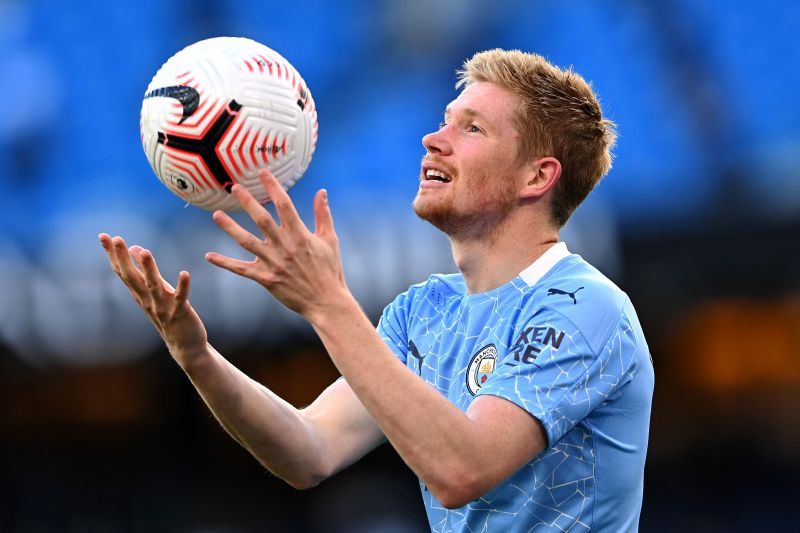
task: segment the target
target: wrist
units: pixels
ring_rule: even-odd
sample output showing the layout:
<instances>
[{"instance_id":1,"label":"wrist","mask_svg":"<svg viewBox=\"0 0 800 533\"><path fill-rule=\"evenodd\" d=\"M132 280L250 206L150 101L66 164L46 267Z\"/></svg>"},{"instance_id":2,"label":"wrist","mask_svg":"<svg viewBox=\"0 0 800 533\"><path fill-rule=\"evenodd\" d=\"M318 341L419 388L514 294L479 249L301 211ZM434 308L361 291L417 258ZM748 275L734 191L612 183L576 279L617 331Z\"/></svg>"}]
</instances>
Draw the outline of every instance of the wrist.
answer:
<instances>
[{"instance_id":1,"label":"wrist","mask_svg":"<svg viewBox=\"0 0 800 533\"><path fill-rule=\"evenodd\" d=\"M170 353L179 366L190 376L196 373L213 359L213 349L207 341L204 345L188 347L179 347L168 345Z\"/></svg>"},{"instance_id":2,"label":"wrist","mask_svg":"<svg viewBox=\"0 0 800 533\"><path fill-rule=\"evenodd\" d=\"M363 313L360 306L351 293L345 287L345 289L332 294L316 302L304 314L304 318L316 329L325 329L328 327L336 327L336 324L342 321L350 321L355 316Z\"/></svg>"}]
</instances>

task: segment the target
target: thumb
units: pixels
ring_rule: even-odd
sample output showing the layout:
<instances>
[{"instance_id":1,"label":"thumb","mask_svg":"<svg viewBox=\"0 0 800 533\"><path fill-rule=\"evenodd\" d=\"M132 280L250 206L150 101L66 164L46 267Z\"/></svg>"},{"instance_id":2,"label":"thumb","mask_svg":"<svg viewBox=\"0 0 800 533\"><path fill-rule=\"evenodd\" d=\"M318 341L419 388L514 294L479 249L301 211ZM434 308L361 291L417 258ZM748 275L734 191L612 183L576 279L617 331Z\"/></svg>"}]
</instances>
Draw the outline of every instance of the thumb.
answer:
<instances>
[{"instance_id":1,"label":"thumb","mask_svg":"<svg viewBox=\"0 0 800 533\"><path fill-rule=\"evenodd\" d=\"M314 201L315 233L321 237L329 237L335 234L333 219L328 200L328 195L327 190L322 189L316 193Z\"/></svg>"}]
</instances>

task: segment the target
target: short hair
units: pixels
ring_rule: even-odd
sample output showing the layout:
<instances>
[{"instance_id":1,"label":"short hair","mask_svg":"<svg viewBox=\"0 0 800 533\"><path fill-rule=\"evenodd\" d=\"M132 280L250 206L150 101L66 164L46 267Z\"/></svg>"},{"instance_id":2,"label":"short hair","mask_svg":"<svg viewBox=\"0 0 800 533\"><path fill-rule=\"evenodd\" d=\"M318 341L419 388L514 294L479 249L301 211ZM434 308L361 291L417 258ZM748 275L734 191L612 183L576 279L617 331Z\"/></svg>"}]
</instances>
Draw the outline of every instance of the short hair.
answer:
<instances>
[{"instance_id":1,"label":"short hair","mask_svg":"<svg viewBox=\"0 0 800 533\"><path fill-rule=\"evenodd\" d=\"M611 167L613 147L617 138L614 122L603 118L600 104L590 84L571 69L562 69L550 63L541 55L514 50L495 49L477 53L463 64L463 68L457 71L458 79L456 89L480 81L492 83L516 95L521 103L514 118L520 135L518 154L520 162L529 161L550 155L560 161L563 173L553 190L551 209L552 218L559 228L563 226L575 210Z\"/></svg>"}]
</instances>

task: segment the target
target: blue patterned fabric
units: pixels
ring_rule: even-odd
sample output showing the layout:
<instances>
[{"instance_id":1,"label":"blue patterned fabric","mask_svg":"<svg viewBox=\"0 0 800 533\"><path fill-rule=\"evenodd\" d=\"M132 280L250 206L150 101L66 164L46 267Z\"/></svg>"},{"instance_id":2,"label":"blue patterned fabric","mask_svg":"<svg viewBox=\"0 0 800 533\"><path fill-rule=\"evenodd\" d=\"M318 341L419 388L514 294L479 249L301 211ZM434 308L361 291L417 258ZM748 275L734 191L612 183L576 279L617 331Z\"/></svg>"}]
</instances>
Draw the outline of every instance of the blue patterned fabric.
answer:
<instances>
[{"instance_id":1,"label":"blue patterned fabric","mask_svg":"<svg viewBox=\"0 0 800 533\"><path fill-rule=\"evenodd\" d=\"M579 256L570 254L561 242L513 280L492 291L468 295L461 275L435 275L398 296L385 310L377 329L386 343L409 368L466 412L475 396L489 394L507 399L540 420L548 436L548 448L500 485L463 508L446 510L421 482L422 493L432 532L470 531L634 531L638 528L654 377L649 350L631 302L623 292Z\"/></svg>"}]
</instances>

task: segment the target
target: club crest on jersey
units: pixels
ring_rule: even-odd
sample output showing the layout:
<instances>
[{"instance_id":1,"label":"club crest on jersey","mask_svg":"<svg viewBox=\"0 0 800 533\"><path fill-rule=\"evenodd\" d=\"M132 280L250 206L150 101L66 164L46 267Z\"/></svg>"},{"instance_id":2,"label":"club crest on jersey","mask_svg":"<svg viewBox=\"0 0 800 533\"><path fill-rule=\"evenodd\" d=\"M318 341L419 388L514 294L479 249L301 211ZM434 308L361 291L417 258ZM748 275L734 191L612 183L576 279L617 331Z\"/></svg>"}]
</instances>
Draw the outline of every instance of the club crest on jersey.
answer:
<instances>
[{"instance_id":1,"label":"club crest on jersey","mask_svg":"<svg viewBox=\"0 0 800 533\"><path fill-rule=\"evenodd\" d=\"M488 376L494 372L497 358L497 350L494 344L490 344L480 349L472 358L466 371L466 384L469 391L474 396L488 378Z\"/></svg>"}]
</instances>

